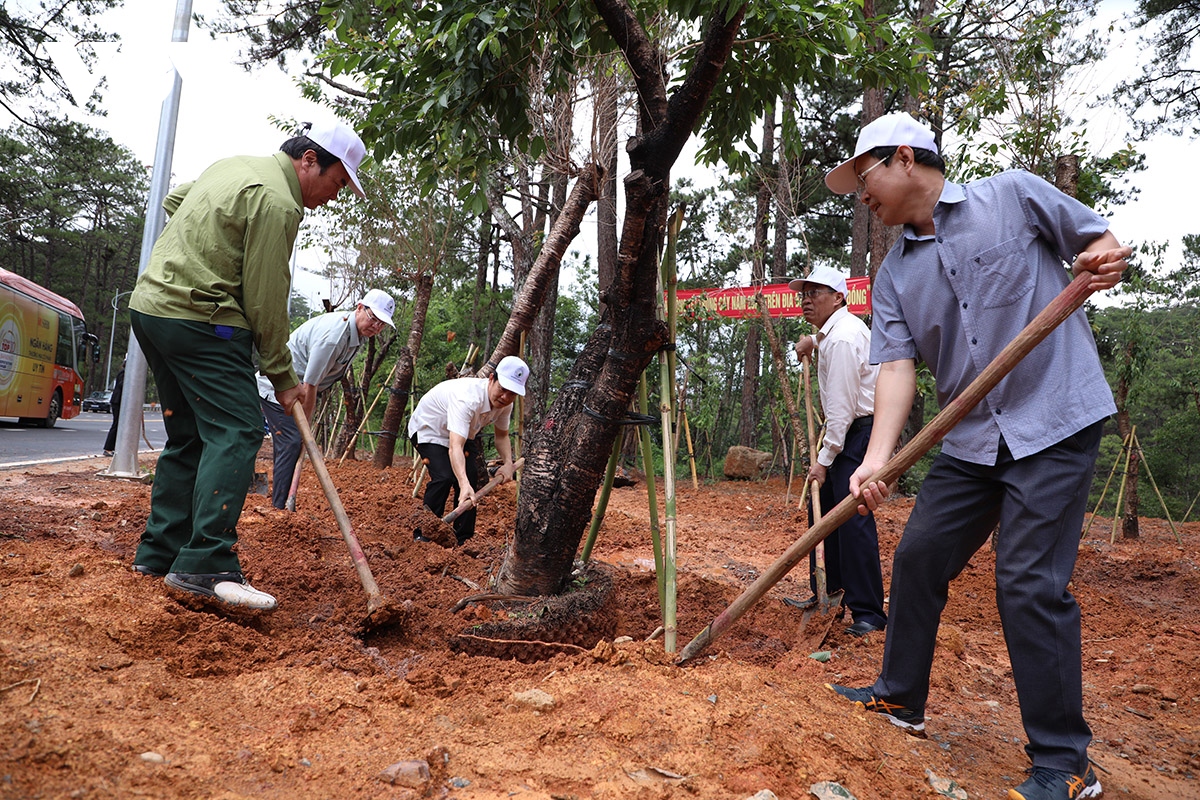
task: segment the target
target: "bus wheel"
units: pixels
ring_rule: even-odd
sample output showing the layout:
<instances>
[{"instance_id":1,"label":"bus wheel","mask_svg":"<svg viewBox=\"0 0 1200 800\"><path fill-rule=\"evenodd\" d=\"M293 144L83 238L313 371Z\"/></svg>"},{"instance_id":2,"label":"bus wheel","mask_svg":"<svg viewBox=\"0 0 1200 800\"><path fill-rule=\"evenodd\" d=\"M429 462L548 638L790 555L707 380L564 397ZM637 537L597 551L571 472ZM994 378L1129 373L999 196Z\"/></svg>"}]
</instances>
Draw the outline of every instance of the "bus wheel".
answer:
<instances>
[{"instance_id":1,"label":"bus wheel","mask_svg":"<svg viewBox=\"0 0 1200 800\"><path fill-rule=\"evenodd\" d=\"M61 415L62 403L62 395L56 390L51 399L47 416L37 421L38 427L46 428L50 428L54 426Z\"/></svg>"}]
</instances>

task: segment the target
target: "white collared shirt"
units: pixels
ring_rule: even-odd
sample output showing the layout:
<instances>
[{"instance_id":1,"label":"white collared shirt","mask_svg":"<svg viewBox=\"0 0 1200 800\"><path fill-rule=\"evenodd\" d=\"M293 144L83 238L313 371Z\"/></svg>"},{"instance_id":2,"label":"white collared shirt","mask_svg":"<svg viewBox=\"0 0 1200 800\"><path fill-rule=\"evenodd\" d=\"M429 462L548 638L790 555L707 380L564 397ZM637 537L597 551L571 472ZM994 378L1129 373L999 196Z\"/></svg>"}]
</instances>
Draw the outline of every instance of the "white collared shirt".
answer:
<instances>
[{"instance_id":1,"label":"white collared shirt","mask_svg":"<svg viewBox=\"0 0 1200 800\"><path fill-rule=\"evenodd\" d=\"M416 433L418 444L433 443L449 447L449 433L457 433L470 441L487 425L494 423L497 430L508 431L512 412L513 403L495 410L490 403L487 378L456 378L440 382L422 397L412 415L408 427L409 437Z\"/></svg>"},{"instance_id":2,"label":"white collared shirt","mask_svg":"<svg viewBox=\"0 0 1200 800\"><path fill-rule=\"evenodd\" d=\"M316 386L318 393L331 387L346 371L358 352L361 342L355 319L355 310L323 314L306 321L291 333L287 344L292 356L294 369L300 381ZM273 403L278 402L271 382L260 373L257 377L259 396Z\"/></svg>"},{"instance_id":3,"label":"white collared shirt","mask_svg":"<svg viewBox=\"0 0 1200 800\"><path fill-rule=\"evenodd\" d=\"M869 361L871 336L870 329L842 305L828 318L818 334L818 376L820 400L825 417L825 432L822 445L816 461L826 467L830 467L836 457L843 449L847 432L854 420L873 414L875 388L880 368Z\"/></svg>"}]
</instances>

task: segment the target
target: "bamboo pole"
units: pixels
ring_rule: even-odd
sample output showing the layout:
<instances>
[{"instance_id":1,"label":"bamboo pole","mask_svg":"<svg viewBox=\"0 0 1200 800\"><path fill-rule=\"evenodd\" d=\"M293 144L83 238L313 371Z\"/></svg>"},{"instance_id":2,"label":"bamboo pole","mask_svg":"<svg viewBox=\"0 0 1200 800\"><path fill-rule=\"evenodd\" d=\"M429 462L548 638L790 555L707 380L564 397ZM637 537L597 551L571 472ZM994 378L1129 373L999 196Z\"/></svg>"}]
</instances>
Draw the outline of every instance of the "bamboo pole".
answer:
<instances>
[{"instance_id":1,"label":"bamboo pole","mask_svg":"<svg viewBox=\"0 0 1200 800\"><path fill-rule=\"evenodd\" d=\"M1105 498L1121 458L1121 452L1117 456L1113 461L1113 465L1096 504L1080 537L1081 541L1085 538L1091 527ZM1122 451L1126 443L1123 443Z\"/></svg>"},{"instance_id":2,"label":"bamboo pole","mask_svg":"<svg viewBox=\"0 0 1200 800\"><path fill-rule=\"evenodd\" d=\"M1153 476L1139 440L1131 431L1132 444L1136 446L1141 457L1141 463L1145 467L1147 475L1154 490L1159 500L1170 527L1176 539L1178 544L1182 544L1182 539L1172 520L1165 501Z\"/></svg>"},{"instance_id":3,"label":"bamboo pole","mask_svg":"<svg viewBox=\"0 0 1200 800\"><path fill-rule=\"evenodd\" d=\"M1091 273L1082 272L1002 350L971 384L866 482L889 484L896 480L938 442L1039 343L1081 306L1093 292ZM683 663L695 657L735 622L819 542L853 515L860 501L851 494L813 526L686 646L675 661Z\"/></svg>"},{"instance_id":4,"label":"bamboo pole","mask_svg":"<svg viewBox=\"0 0 1200 800\"><path fill-rule=\"evenodd\" d=\"M650 527L655 563L657 587L659 595L660 608L665 605L665 581L662 546L659 522L655 473L653 465L651 437L647 428L639 425L639 440L648 495ZM643 371L639 384L639 410L644 416L648 406L647 380Z\"/></svg>"},{"instance_id":5,"label":"bamboo pole","mask_svg":"<svg viewBox=\"0 0 1200 800\"><path fill-rule=\"evenodd\" d=\"M1187 510L1181 519L1181 523L1184 523L1190 515L1200 497L1200 492L1198 492L1189 506Z\"/></svg>"},{"instance_id":6,"label":"bamboo pole","mask_svg":"<svg viewBox=\"0 0 1200 800\"><path fill-rule=\"evenodd\" d=\"M1121 480L1119 485L1111 528L1110 537L1110 545L1116 542L1118 526L1123 515L1123 501L1128 478L1132 449L1132 440L1133 432L1137 429L1135 424L1131 429L1129 436L1125 439L1123 445L1125 456L1125 462Z\"/></svg>"},{"instance_id":7,"label":"bamboo pole","mask_svg":"<svg viewBox=\"0 0 1200 800\"><path fill-rule=\"evenodd\" d=\"M792 457L789 466L789 472L785 497L786 504L790 506L790 499L794 476L794 467L799 457L799 452L801 448L798 434L795 429L795 424L793 420L793 444ZM798 377L797 394L801 393L803 389L800 382L808 380L802 374ZM801 499L807 490L801 493Z\"/></svg>"},{"instance_id":8,"label":"bamboo pole","mask_svg":"<svg viewBox=\"0 0 1200 800\"><path fill-rule=\"evenodd\" d=\"M581 561L586 564L589 559L607 508L614 482L616 469L619 459L624 437L619 432L615 439L606 470L604 483L593 514L588 534L581 556Z\"/></svg>"},{"instance_id":9,"label":"bamboo pole","mask_svg":"<svg viewBox=\"0 0 1200 800\"><path fill-rule=\"evenodd\" d=\"M370 416L378 402L390 386L394 377L395 372L399 364L399 359L397 359L392 368L387 379L366 411L358 427L352 436L343 454L339 460L339 466L343 463L349 453L353 452L358 438L369 421Z\"/></svg>"},{"instance_id":10,"label":"bamboo pole","mask_svg":"<svg viewBox=\"0 0 1200 800\"><path fill-rule=\"evenodd\" d=\"M680 413L688 450L690 468L692 481L694 489L699 489L695 454L686 411L681 406Z\"/></svg>"},{"instance_id":11,"label":"bamboo pole","mask_svg":"<svg viewBox=\"0 0 1200 800\"><path fill-rule=\"evenodd\" d=\"M677 633L676 538L677 531L675 462L677 450L672 432L675 402L675 349L677 324L676 301L677 276L676 269L676 244L685 209L681 205L668 222L668 240L659 276L665 288L665 312L668 331L668 350L659 354L660 376L660 412L662 428L664 470L664 509L665 513L663 626L664 630L664 651L675 654Z\"/></svg>"}]
</instances>

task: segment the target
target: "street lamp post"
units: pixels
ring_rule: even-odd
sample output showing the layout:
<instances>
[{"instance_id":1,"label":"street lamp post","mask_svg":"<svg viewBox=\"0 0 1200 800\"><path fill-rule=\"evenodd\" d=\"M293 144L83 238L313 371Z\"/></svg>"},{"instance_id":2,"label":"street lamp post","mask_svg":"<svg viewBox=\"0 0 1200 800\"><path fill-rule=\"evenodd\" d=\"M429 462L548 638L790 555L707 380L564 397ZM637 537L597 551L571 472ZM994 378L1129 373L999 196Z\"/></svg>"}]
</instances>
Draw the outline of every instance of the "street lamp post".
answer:
<instances>
[{"instance_id":1,"label":"street lamp post","mask_svg":"<svg viewBox=\"0 0 1200 800\"><path fill-rule=\"evenodd\" d=\"M110 332L110 345L108 353L108 360L106 368L106 380L103 388L107 391L111 378L111 365L115 333L117 312L120 298L124 296L132 293L132 291L121 292L116 293L112 301L113 316L112 325Z\"/></svg>"}]
</instances>

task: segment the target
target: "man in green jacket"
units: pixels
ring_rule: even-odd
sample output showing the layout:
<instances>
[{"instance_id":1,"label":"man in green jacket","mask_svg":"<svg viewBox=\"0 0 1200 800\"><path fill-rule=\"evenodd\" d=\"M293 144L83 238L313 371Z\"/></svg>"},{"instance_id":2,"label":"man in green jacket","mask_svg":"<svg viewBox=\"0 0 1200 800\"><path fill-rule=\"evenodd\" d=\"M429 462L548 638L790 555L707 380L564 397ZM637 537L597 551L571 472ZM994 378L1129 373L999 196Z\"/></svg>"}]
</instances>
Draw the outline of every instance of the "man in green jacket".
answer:
<instances>
[{"instance_id":1,"label":"man in green jacket","mask_svg":"<svg viewBox=\"0 0 1200 800\"><path fill-rule=\"evenodd\" d=\"M130 299L132 327L154 377L163 409L168 440L158 460L148 520L135 556L133 569L142 575L163 576L170 589L236 609L274 611L276 598L252 587L243 575L236 550L237 526L264 431L251 352L257 349L260 372L270 380L284 409L298 400L310 415L315 401L313 387L300 384L287 345L291 253L303 213L332 201L344 187L363 197L357 171L366 152L362 141L348 126L336 123L316 126L282 144L281 152L265 157L233 157L216 162L195 181L176 188L163 203L170 218Z\"/></svg>"}]
</instances>

